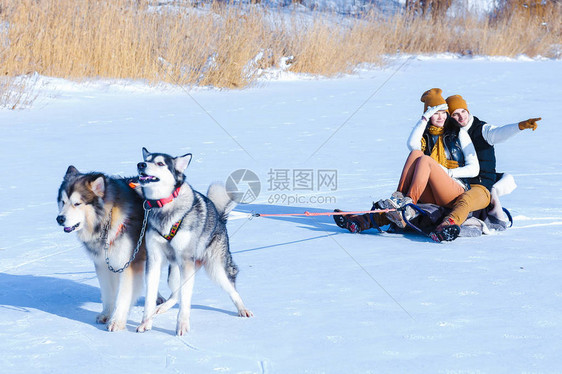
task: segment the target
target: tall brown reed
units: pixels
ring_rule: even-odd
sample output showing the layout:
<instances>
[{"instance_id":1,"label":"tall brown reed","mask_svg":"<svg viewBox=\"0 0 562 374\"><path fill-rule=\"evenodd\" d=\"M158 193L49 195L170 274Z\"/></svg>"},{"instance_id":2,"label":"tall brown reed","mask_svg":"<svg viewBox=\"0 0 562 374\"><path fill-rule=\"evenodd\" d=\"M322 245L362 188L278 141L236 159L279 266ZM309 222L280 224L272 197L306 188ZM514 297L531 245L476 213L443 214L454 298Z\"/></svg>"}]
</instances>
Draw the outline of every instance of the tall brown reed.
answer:
<instances>
[{"instance_id":1,"label":"tall brown reed","mask_svg":"<svg viewBox=\"0 0 562 374\"><path fill-rule=\"evenodd\" d=\"M202 10L178 2L166 5L150 0L0 0L0 72L7 77L36 72L45 75L74 79L109 78L143 79L153 83L163 81L186 85L210 85L218 87L243 87L251 83L263 69L279 65L280 58L292 56L291 71L327 75L351 71L360 63L381 63L383 55L402 53L439 53L443 52L513 56L519 54L559 57L562 31L560 2L549 1L547 11L520 6L497 12L492 17L484 18L465 12L462 17L448 17L443 12L421 17L415 12L406 12L384 17L374 12L358 18L346 18L328 14L291 14L269 10L259 5L234 7L217 3ZM449 2L435 0L430 7L448 7Z\"/></svg>"}]
</instances>

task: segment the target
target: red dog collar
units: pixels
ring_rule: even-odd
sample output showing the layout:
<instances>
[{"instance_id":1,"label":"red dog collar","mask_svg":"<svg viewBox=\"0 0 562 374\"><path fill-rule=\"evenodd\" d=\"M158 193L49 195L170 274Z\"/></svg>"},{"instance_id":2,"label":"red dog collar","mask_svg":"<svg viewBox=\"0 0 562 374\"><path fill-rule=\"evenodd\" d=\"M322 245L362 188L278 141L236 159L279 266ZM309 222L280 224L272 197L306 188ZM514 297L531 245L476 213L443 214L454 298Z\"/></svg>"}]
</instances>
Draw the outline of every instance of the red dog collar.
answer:
<instances>
[{"instance_id":1,"label":"red dog collar","mask_svg":"<svg viewBox=\"0 0 562 374\"><path fill-rule=\"evenodd\" d=\"M157 207L160 208L174 200L179 194L179 193L181 186L177 188L176 188L171 195L165 198L157 200L146 200L147 205L151 208Z\"/></svg>"}]
</instances>

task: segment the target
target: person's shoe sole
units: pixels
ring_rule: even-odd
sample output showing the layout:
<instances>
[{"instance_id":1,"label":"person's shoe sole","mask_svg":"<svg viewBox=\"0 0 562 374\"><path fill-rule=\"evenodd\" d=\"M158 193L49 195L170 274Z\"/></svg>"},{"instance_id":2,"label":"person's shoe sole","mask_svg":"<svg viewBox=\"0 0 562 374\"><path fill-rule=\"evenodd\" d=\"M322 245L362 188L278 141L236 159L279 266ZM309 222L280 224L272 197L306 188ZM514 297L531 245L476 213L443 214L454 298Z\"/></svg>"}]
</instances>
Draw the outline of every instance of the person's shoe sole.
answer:
<instances>
[{"instance_id":1,"label":"person's shoe sole","mask_svg":"<svg viewBox=\"0 0 562 374\"><path fill-rule=\"evenodd\" d=\"M392 222L398 226L399 228L404 229L407 225L402 216L402 213L399 211L394 211L386 213L386 217Z\"/></svg>"},{"instance_id":2,"label":"person's shoe sole","mask_svg":"<svg viewBox=\"0 0 562 374\"><path fill-rule=\"evenodd\" d=\"M352 233L359 233L361 231L359 227L356 223L347 221L349 222L346 228Z\"/></svg>"},{"instance_id":3,"label":"person's shoe sole","mask_svg":"<svg viewBox=\"0 0 562 374\"><path fill-rule=\"evenodd\" d=\"M396 210L389 212L385 213L386 217L392 222L400 228L402 229L406 227L406 223L403 218L402 215L401 211ZM380 205L382 205L383 209L399 209L400 207L399 205L390 199L386 199L386 200L380 202Z\"/></svg>"},{"instance_id":4,"label":"person's shoe sole","mask_svg":"<svg viewBox=\"0 0 562 374\"><path fill-rule=\"evenodd\" d=\"M333 218L337 226L341 228L347 229L346 220L346 218L342 215L333 215ZM339 209L335 209L334 212L341 212L341 210Z\"/></svg>"},{"instance_id":5,"label":"person's shoe sole","mask_svg":"<svg viewBox=\"0 0 562 374\"><path fill-rule=\"evenodd\" d=\"M337 226L341 228L349 230L352 233L357 233L361 232L361 230L357 223L351 221L346 218L345 215L333 215L333 218ZM341 212L341 210L335 208L334 212Z\"/></svg>"},{"instance_id":6,"label":"person's shoe sole","mask_svg":"<svg viewBox=\"0 0 562 374\"><path fill-rule=\"evenodd\" d=\"M459 235L460 233L460 227L457 225L451 225L445 227L441 230L438 232L434 232L430 233L430 237L435 241L437 242L446 241L452 241L456 239Z\"/></svg>"}]
</instances>

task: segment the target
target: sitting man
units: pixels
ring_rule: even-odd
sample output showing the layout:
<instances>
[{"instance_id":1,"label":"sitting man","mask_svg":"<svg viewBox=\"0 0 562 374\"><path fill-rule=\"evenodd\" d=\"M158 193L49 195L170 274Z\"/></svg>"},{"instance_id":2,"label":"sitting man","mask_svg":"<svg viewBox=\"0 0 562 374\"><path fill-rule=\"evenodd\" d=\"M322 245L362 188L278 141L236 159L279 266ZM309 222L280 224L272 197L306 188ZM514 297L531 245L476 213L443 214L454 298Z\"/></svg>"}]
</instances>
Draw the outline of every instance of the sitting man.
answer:
<instances>
[{"instance_id":1,"label":"sitting man","mask_svg":"<svg viewBox=\"0 0 562 374\"><path fill-rule=\"evenodd\" d=\"M501 214L501 209L498 198L498 190L506 189L501 185L506 185L509 180L514 187L511 175L506 175L498 181L496 170L496 159L494 145L508 139L523 130L530 129L534 131L537 127L537 122L542 118L533 118L517 123L499 127L488 124L475 117L468 111L466 101L459 95L453 95L446 99L451 115L470 136L475 147L480 166L479 176L469 179L470 189L462 194L455 200L452 210L443 221L430 235L437 243L444 240L449 241L456 239L460 231L458 227L466 220L470 212L486 208L491 202L495 205L494 210ZM497 181L497 188L493 188Z\"/></svg>"}]
</instances>

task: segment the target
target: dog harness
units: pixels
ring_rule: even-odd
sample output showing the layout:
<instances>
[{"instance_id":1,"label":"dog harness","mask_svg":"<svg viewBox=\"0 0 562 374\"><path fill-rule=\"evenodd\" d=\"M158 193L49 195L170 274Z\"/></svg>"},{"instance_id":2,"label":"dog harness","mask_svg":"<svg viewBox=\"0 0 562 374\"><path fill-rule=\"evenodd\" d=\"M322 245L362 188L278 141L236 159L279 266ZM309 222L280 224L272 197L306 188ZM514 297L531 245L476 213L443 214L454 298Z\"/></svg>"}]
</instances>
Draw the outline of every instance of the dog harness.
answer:
<instances>
[{"instance_id":1,"label":"dog harness","mask_svg":"<svg viewBox=\"0 0 562 374\"><path fill-rule=\"evenodd\" d=\"M109 213L109 218L104 228L105 234L105 246L104 250L105 254L105 261L107 265L109 270L115 273L120 273L124 271L130 264L133 261L141 246L145 228L146 226L146 221L148 217L148 212L145 212L145 216L142 229L137 245L129 261L125 263L123 267L116 269L110 264L109 253L109 249L123 232L126 231L126 226L127 220L123 223L118 226L116 233L113 239L109 240L109 231L111 226L112 218L112 213L113 209L111 209Z\"/></svg>"},{"instance_id":2,"label":"dog harness","mask_svg":"<svg viewBox=\"0 0 562 374\"><path fill-rule=\"evenodd\" d=\"M156 200L152 200L146 199L146 203L150 209L156 207L161 208L165 205L173 201L179 194L181 186L175 189L170 196L162 199ZM168 241L171 241L176 235L183 220L183 216L180 220L173 224L169 233L165 235L159 234Z\"/></svg>"},{"instance_id":3,"label":"dog harness","mask_svg":"<svg viewBox=\"0 0 562 374\"><path fill-rule=\"evenodd\" d=\"M178 187L173 191L171 195L165 198L157 200L152 200L146 199L146 203L150 209L156 207L161 208L165 205L171 202L175 198L179 195L179 192L181 187L182 186Z\"/></svg>"},{"instance_id":4,"label":"dog harness","mask_svg":"<svg viewBox=\"0 0 562 374\"><path fill-rule=\"evenodd\" d=\"M175 236L182 222L183 218L173 224L169 234L165 235L160 234L162 235L160 236L164 237L167 241L171 241Z\"/></svg>"},{"instance_id":5,"label":"dog harness","mask_svg":"<svg viewBox=\"0 0 562 374\"><path fill-rule=\"evenodd\" d=\"M125 224L123 222L118 228L114 238L110 241L109 242L109 246L112 246L122 232L124 232L125 228Z\"/></svg>"}]
</instances>

